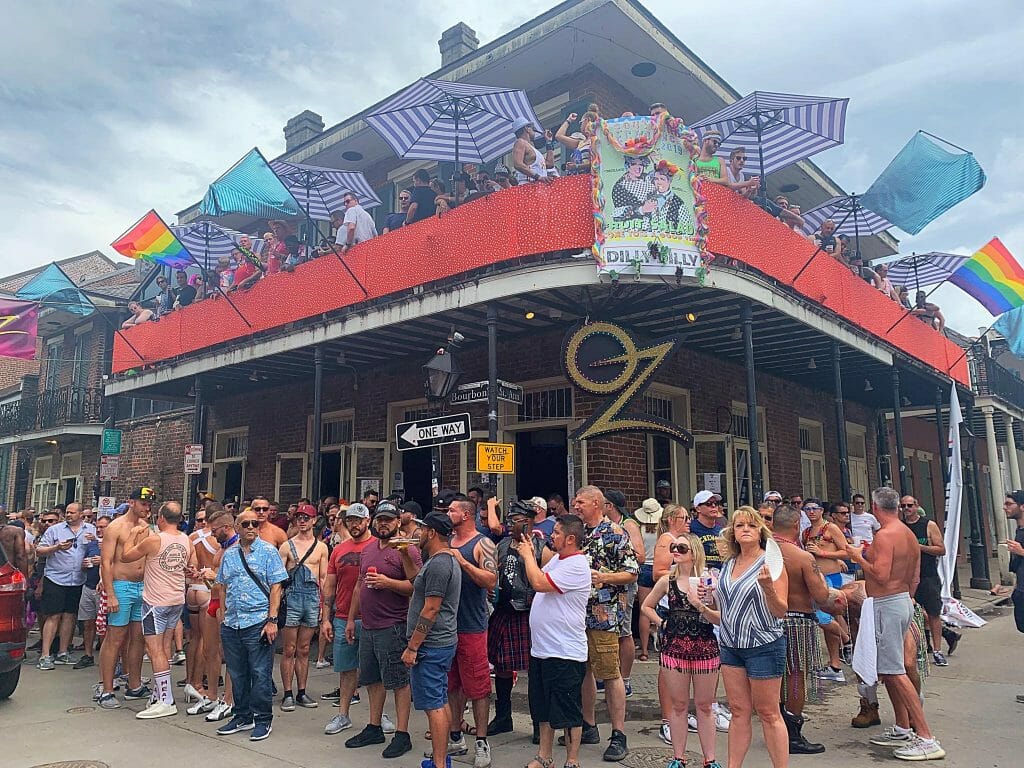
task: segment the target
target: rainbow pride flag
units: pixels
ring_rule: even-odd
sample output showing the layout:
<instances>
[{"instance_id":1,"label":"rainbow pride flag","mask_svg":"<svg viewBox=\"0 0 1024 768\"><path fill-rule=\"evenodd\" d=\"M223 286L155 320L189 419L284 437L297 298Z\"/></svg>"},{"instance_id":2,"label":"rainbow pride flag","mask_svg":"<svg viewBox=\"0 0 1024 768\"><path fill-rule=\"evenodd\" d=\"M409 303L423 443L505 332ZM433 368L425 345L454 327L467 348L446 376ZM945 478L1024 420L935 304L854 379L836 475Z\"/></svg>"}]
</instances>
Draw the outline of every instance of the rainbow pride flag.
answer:
<instances>
[{"instance_id":1,"label":"rainbow pride flag","mask_svg":"<svg viewBox=\"0 0 1024 768\"><path fill-rule=\"evenodd\" d=\"M144 259L175 268L182 268L192 263L191 255L154 210L151 210L111 245L114 249L123 255L135 259Z\"/></svg>"},{"instance_id":2,"label":"rainbow pride flag","mask_svg":"<svg viewBox=\"0 0 1024 768\"><path fill-rule=\"evenodd\" d=\"M1024 269L998 238L993 238L950 276L949 280L981 303L994 317L1024 305Z\"/></svg>"}]
</instances>

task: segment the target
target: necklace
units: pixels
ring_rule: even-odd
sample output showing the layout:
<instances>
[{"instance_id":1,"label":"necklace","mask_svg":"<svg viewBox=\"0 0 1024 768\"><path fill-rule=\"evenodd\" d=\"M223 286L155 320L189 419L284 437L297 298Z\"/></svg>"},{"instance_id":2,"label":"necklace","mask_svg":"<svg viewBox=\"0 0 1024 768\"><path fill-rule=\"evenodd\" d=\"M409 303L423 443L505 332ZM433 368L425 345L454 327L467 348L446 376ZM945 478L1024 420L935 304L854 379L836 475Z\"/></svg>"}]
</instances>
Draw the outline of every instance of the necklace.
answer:
<instances>
[{"instance_id":1,"label":"necklace","mask_svg":"<svg viewBox=\"0 0 1024 768\"><path fill-rule=\"evenodd\" d=\"M773 539L777 541L787 543L798 547L800 546L798 542L784 537L777 534L773 534Z\"/></svg>"}]
</instances>

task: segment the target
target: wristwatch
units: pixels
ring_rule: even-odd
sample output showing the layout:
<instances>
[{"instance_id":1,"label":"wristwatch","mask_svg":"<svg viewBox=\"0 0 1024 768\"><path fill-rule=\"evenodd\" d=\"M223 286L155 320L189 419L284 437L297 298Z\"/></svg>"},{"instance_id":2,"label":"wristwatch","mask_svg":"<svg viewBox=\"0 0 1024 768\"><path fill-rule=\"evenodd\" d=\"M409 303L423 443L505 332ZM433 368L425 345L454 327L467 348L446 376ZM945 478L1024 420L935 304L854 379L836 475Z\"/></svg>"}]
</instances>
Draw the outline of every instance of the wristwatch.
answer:
<instances>
[{"instance_id":1,"label":"wristwatch","mask_svg":"<svg viewBox=\"0 0 1024 768\"><path fill-rule=\"evenodd\" d=\"M275 623L279 620L277 616L268 616L266 623Z\"/></svg>"}]
</instances>

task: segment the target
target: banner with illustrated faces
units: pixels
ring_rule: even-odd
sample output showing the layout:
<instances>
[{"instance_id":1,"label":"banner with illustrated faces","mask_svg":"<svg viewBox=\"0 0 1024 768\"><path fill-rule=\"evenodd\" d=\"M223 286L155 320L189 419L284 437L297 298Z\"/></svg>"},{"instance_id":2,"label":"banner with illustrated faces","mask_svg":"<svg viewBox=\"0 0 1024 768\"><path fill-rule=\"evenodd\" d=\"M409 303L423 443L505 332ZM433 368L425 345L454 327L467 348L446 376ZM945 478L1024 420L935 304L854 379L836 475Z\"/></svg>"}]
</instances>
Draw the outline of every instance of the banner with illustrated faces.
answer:
<instances>
[{"instance_id":1,"label":"banner with illustrated faces","mask_svg":"<svg viewBox=\"0 0 1024 768\"><path fill-rule=\"evenodd\" d=\"M696 278L703 283L707 270L706 245L707 225L700 185L701 181L694 164L698 149L695 135L678 119L664 113L654 116L625 117L600 121L592 145L592 170L595 234L594 255L600 271L616 279L622 275L654 274Z\"/></svg>"}]
</instances>

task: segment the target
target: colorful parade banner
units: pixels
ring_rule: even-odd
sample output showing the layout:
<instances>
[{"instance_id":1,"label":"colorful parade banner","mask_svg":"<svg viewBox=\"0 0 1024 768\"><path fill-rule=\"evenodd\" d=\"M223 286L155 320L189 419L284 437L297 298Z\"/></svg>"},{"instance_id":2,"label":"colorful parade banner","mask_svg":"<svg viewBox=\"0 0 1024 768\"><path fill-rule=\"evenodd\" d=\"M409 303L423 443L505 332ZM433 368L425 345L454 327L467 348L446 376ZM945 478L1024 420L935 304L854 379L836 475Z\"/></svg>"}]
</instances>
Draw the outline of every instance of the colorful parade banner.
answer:
<instances>
[{"instance_id":1,"label":"colorful parade banner","mask_svg":"<svg viewBox=\"0 0 1024 768\"><path fill-rule=\"evenodd\" d=\"M36 350L38 306L37 302L0 299L0 357L8 357L29 360L34 359Z\"/></svg>"},{"instance_id":2,"label":"colorful parade banner","mask_svg":"<svg viewBox=\"0 0 1024 768\"><path fill-rule=\"evenodd\" d=\"M707 225L699 177L693 162L696 155L696 136L677 118L663 114L652 117L627 117L601 121L593 141L592 168L595 238L593 250L600 271L614 276L644 274L680 275L702 279L706 273L706 250Z\"/></svg>"}]
</instances>

